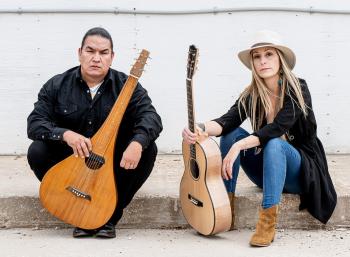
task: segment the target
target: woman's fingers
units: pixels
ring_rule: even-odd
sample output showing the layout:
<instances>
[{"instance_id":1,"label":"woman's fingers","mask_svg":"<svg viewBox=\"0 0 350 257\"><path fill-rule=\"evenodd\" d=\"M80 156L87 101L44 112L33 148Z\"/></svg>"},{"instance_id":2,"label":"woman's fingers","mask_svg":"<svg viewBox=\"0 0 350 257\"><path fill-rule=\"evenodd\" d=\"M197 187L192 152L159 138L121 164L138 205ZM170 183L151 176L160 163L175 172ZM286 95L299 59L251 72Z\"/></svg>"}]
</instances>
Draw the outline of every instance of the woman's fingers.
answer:
<instances>
[{"instance_id":1,"label":"woman's fingers","mask_svg":"<svg viewBox=\"0 0 350 257\"><path fill-rule=\"evenodd\" d=\"M222 177L226 180L232 179L233 175L232 177L232 170L234 162L234 159L232 158L226 158L223 160L222 169Z\"/></svg>"},{"instance_id":2,"label":"woman's fingers","mask_svg":"<svg viewBox=\"0 0 350 257\"><path fill-rule=\"evenodd\" d=\"M226 170L227 174L229 179L232 179L232 172L233 162L234 162L231 158L230 161L228 163Z\"/></svg>"},{"instance_id":3,"label":"woman's fingers","mask_svg":"<svg viewBox=\"0 0 350 257\"><path fill-rule=\"evenodd\" d=\"M194 144L196 142L197 138L197 134L191 132L188 128L184 128L182 134L182 136L185 142L187 142L189 144Z\"/></svg>"},{"instance_id":4,"label":"woman's fingers","mask_svg":"<svg viewBox=\"0 0 350 257\"><path fill-rule=\"evenodd\" d=\"M222 166L222 175L223 179L228 180L229 178L228 179L227 168L227 159L224 159Z\"/></svg>"}]
</instances>

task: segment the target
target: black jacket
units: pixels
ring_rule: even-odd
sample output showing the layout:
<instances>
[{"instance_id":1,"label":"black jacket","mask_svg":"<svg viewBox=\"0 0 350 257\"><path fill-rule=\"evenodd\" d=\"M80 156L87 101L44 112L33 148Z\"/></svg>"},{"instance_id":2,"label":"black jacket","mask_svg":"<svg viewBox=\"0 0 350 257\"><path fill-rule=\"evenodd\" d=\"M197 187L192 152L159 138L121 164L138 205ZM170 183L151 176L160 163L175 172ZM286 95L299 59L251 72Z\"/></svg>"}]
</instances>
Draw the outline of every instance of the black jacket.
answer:
<instances>
[{"instance_id":1,"label":"black jacket","mask_svg":"<svg viewBox=\"0 0 350 257\"><path fill-rule=\"evenodd\" d=\"M272 123L266 125L266 120L258 131L252 133L259 138L262 148L270 139L279 137L285 134L287 135L289 143L295 147L301 155L302 160L300 181L302 186L300 209L307 209L314 217L324 223L328 221L332 214L336 205L337 200L337 196L331 179L328 170L327 162L324 150L320 140L317 137L317 126L312 106L311 96L305 81L300 78L301 87L305 103L308 107L308 114L306 118L295 103L296 99L292 92L291 95L286 94L284 98L284 104L282 108L277 114ZM227 113L214 121L218 122L223 128L222 134L226 134L239 126L247 117L242 107L240 117L238 107L238 100Z\"/></svg>"},{"instance_id":2,"label":"black jacket","mask_svg":"<svg viewBox=\"0 0 350 257\"><path fill-rule=\"evenodd\" d=\"M92 100L89 88L82 78L80 71L80 66L71 69L50 79L41 89L38 96L38 100L34 105L34 109L30 114L27 120L27 129L28 137L33 140L51 140L62 141L62 135L67 130L71 130L87 137L92 137L101 126L107 117L119 94L127 78L127 74L111 69L110 69L98 91ZM133 94L125 113L119 129L118 136L119 144L124 150L130 141L136 141L140 143L144 149L159 136L162 129L161 119L152 104L146 90L139 83Z\"/></svg>"}]
</instances>

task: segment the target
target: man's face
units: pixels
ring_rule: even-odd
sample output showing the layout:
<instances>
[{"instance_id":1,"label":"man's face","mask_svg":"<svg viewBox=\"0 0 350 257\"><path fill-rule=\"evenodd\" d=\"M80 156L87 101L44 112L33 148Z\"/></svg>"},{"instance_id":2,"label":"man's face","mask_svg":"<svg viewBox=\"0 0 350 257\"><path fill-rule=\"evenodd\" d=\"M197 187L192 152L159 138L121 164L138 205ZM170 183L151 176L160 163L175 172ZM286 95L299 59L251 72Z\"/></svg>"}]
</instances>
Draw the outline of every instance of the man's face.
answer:
<instances>
[{"instance_id":1,"label":"man's face","mask_svg":"<svg viewBox=\"0 0 350 257\"><path fill-rule=\"evenodd\" d=\"M79 48L79 61L81 65L81 70L83 78L86 79L103 80L107 73L112 63L114 55L111 48L111 44L109 40L97 35L92 36L88 36L85 40L85 42L82 48Z\"/></svg>"}]
</instances>

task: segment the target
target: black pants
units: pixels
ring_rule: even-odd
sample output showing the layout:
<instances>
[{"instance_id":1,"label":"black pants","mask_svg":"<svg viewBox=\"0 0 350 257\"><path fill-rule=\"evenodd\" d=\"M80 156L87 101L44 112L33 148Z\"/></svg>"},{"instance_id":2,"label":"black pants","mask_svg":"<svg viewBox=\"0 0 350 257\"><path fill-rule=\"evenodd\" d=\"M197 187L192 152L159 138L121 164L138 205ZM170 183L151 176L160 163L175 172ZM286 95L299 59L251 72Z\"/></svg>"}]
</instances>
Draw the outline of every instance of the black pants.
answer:
<instances>
[{"instance_id":1,"label":"black pants","mask_svg":"<svg viewBox=\"0 0 350 257\"><path fill-rule=\"evenodd\" d=\"M135 194L149 176L153 168L157 153L157 148L155 143L153 142L142 152L142 156L137 168L133 170L126 170L120 167L119 164L121 159L122 153L115 151L116 155L114 159L115 177L118 193L118 202L115 210L110 220L115 226L122 216L123 210L131 201ZM29 147L27 155L28 162L31 168L34 172L37 178L41 181L47 171L53 166L73 153L72 149L66 144L61 142L39 141L34 141Z\"/></svg>"}]
</instances>

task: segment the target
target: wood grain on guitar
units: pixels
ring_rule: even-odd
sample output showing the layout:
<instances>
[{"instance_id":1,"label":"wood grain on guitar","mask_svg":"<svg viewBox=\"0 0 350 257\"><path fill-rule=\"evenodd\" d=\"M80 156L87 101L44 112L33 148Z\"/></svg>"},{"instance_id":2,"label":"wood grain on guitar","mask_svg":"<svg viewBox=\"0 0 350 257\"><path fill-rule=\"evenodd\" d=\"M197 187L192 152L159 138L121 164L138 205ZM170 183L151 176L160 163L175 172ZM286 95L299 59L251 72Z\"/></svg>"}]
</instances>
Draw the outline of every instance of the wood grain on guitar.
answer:
<instances>
[{"instance_id":1,"label":"wood grain on guitar","mask_svg":"<svg viewBox=\"0 0 350 257\"><path fill-rule=\"evenodd\" d=\"M180 183L180 199L182 211L187 221L195 230L204 235L210 235L229 230L231 223L231 211L229 199L221 176L221 166L222 162L221 155L219 148L215 141L209 137L201 135L198 140L194 145L189 145L183 141L182 146L185 170ZM193 85L192 80L198 59L198 49L192 44L189 49L187 71L187 77L186 81L187 89L188 119L188 124L189 128L193 133L195 130L195 118L193 104Z\"/></svg>"},{"instance_id":2,"label":"wood grain on guitar","mask_svg":"<svg viewBox=\"0 0 350 257\"><path fill-rule=\"evenodd\" d=\"M65 222L77 227L88 229L95 229L105 224L111 217L115 209L118 199L117 191L114 178L114 167L113 162L115 143L120 124L128 104L135 89L149 55L148 50L142 50L141 54L132 68L130 74L121 91L114 105L107 118L101 127L91 139L93 150L88 158L77 158L72 155L68 157L54 166L47 172L42 181L40 188L40 199L43 206L53 215Z\"/></svg>"}]
</instances>

